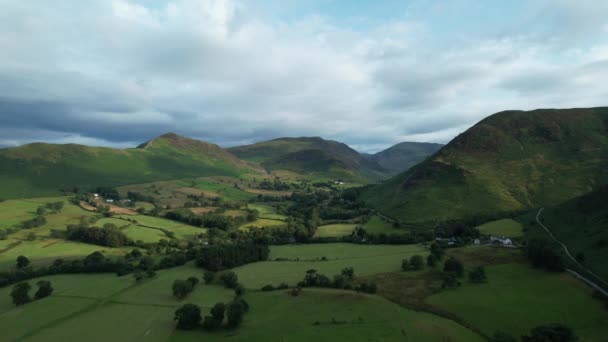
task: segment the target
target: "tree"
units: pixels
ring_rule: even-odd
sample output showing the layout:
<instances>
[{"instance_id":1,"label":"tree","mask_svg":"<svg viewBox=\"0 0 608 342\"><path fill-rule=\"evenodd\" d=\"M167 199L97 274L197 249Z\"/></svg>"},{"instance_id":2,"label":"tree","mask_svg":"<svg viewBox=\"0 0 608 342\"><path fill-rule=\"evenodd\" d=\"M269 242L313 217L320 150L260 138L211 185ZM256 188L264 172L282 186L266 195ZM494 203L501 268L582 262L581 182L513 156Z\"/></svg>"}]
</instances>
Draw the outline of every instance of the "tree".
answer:
<instances>
[{"instance_id":1,"label":"tree","mask_svg":"<svg viewBox=\"0 0 608 342\"><path fill-rule=\"evenodd\" d=\"M236 300L231 302L228 308L227 317L228 328L234 328L238 327L241 323L243 319L245 312L245 308L242 301Z\"/></svg>"},{"instance_id":2,"label":"tree","mask_svg":"<svg viewBox=\"0 0 608 342\"><path fill-rule=\"evenodd\" d=\"M461 285L454 274L452 273L444 273L442 279L442 288L453 288L458 287Z\"/></svg>"},{"instance_id":3,"label":"tree","mask_svg":"<svg viewBox=\"0 0 608 342\"><path fill-rule=\"evenodd\" d=\"M422 256L418 255L415 255L411 257L409 262L410 266L413 270L420 270L423 268L424 264L424 260Z\"/></svg>"},{"instance_id":4,"label":"tree","mask_svg":"<svg viewBox=\"0 0 608 342\"><path fill-rule=\"evenodd\" d=\"M14 285L11 292L11 296L14 304L18 306L25 304L31 301L29 294L31 287L28 283L21 283Z\"/></svg>"},{"instance_id":5,"label":"tree","mask_svg":"<svg viewBox=\"0 0 608 342\"><path fill-rule=\"evenodd\" d=\"M177 328L182 329L192 329L196 327L202 320L200 307L196 305L192 304L184 304L182 307L175 311L175 316L174 318L177 322Z\"/></svg>"},{"instance_id":6,"label":"tree","mask_svg":"<svg viewBox=\"0 0 608 342\"><path fill-rule=\"evenodd\" d=\"M226 288L236 288L238 284L238 279L237 275L233 272L231 271L227 271L229 272L225 272L220 275L220 279Z\"/></svg>"},{"instance_id":7,"label":"tree","mask_svg":"<svg viewBox=\"0 0 608 342\"><path fill-rule=\"evenodd\" d=\"M198 278L197 278L193 276L190 277L186 280L191 283L193 287L199 283L199 282Z\"/></svg>"},{"instance_id":8,"label":"tree","mask_svg":"<svg viewBox=\"0 0 608 342\"><path fill-rule=\"evenodd\" d=\"M21 255L17 257L16 261L16 265L18 269L22 269L26 267L30 264L30 262L28 258L22 255Z\"/></svg>"},{"instance_id":9,"label":"tree","mask_svg":"<svg viewBox=\"0 0 608 342\"><path fill-rule=\"evenodd\" d=\"M432 245L431 243L430 250L431 254L434 255L437 260L441 260L444 254L444 250L443 247L436 242L435 241Z\"/></svg>"},{"instance_id":10,"label":"tree","mask_svg":"<svg viewBox=\"0 0 608 342\"><path fill-rule=\"evenodd\" d=\"M184 298L192 291L193 287L192 283L186 280L176 279L178 280L175 280L172 286L173 295L177 298L179 299L183 299Z\"/></svg>"},{"instance_id":11,"label":"tree","mask_svg":"<svg viewBox=\"0 0 608 342\"><path fill-rule=\"evenodd\" d=\"M487 277L483 266L480 266L475 268L469 272L469 278L470 282L475 283L482 283L487 281Z\"/></svg>"},{"instance_id":12,"label":"tree","mask_svg":"<svg viewBox=\"0 0 608 342\"><path fill-rule=\"evenodd\" d=\"M45 214L45 208L43 206L39 206L36 211L36 214L39 216L41 216Z\"/></svg>"},{"instance_id":13,"label":"tree","mask_svg":"<svg viewBox=\"0 0 608 342\"><path fill-rule=\"evenodd\" d=\"M245 291L245 288L241 285L240 284L236 286L235 291L235 295L238 297L243 295Z\"/></svg>"},{"instance_id":14,"label":"tree","mask_svg":"<svg viewBox=\"0 0 608 342\"><path fill-rule=\"evenodd\" d=\"M534 267L540 268L544 268L550 271L560 272L564 270L564 265L562 257L552 248L547 240L543 238L533 238L528 241L525 251L528 258Z\"/></svg>"},{"instance_id":15,"label":"tree","mask_svg":"<svg viewBox=\"0 0 608 342\"><path fill-rule=\"evenodd\" d=\"M568 327L564 325L560 324L550 324L535 327L531 330L529 335L525 336L522 336L522 342L574 342L578 340L578 339L572 330Z\"/></svg>"},{"instance_id":16,"label":"tree","mask_svg":"<svg viewBox=\"0 0 608 342\"><path fill-rule=\"evenodd\" d=\"M427 256L427 266L430 267L434 267L436 265L437 261L437 259L435 255L431 254Z\"/></svg>"},{"instance_id":17,"label":"tree","mask_svg":"<svg viewBox=\"0 0 608 342\"><path fill-rule=\"evenodd\" d=\"M206 271L203 277L205 284L210 284L213 280L215 276L215 273L210 271Z\"/></svg>"},{"instance_id":18,"label":"tree","mask_svg":"<svg viewBox=\"0 0 608 342\"><path fill-rule=\"evenodd\" d=\"M210 313L213 318L220 323L223 321L225 314L226 308L225 304L220 302L221 303L216 303L212 309L211 309Z\"/></svg>"},{"instance_id":19,"label":"tree","mask_svg":"<svg viewBox=\"0 0 608 342\"><path fill-rule=\"evenodd\" d=\"M343 276L349 280L352 280L354 277L354 268L352 267L348 267L343 269L342 268L341 275Z\"/></svg>"},{"instance_id":20,"label":"tree","mask_svg":"<svg viewBox=\"0 0 608 342\"><path fill-rule=\"evenodd\" d=\"M54 289L52 288L51 283L50 281L41 280L37 282L38 288L37 292L35 294L35 299L39 299L47 297L51 295Z\"/></svg>"},{"instance_id":21,"label":"tree","mask_svg":"<svg viewBox=\"0 0 608 342\"><path fill-rule=\"evenodd\" d=\"M457 277L461 277L464 273L464 269L463 265L460 261L453 257L450 257L449 259L445 261L443 270L444 272L448 272L453 274Z\"/></svg>"}]
</instances>

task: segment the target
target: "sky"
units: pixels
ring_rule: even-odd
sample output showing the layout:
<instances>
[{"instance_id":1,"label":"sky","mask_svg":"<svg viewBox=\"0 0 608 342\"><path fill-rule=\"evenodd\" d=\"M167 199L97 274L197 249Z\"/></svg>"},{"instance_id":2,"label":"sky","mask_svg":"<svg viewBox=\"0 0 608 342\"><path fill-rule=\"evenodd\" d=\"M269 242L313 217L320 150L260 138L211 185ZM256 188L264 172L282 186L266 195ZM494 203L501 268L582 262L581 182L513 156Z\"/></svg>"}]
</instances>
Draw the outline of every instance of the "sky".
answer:
<instances>
[{"instance_id":1,"label":"sky","mask_svg":"<svg viewBox=\"0 0 608 342\"><path fill-rule=\"evenodd\" d=\"M71 0L44 1L0 0L0 146L7 147L33 142L70 143L129 148L168 131L230 147L285 136L316 136L341 141L362 152L374 152L403 141L435 142L446 143L484 117L503 110L608 106L608 1L584 0L521 0L499 1L457 0L397 0L378 1L348 0Z\"/></svg>"}]
</instances>

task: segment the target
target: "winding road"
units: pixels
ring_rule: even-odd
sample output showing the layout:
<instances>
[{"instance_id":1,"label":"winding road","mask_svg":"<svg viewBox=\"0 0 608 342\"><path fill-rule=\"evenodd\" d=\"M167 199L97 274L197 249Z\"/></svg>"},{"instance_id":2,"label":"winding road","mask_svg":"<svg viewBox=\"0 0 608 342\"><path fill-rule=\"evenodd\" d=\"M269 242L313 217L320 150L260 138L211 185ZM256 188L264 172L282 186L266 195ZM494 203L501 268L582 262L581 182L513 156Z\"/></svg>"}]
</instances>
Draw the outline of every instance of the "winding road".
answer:
<instances>
[{"instance_id":1,"label":"winding road","mask_svg":"<svg viewBox=\"0 0 608 342\"><path fill-rule=\"evenodd\" d=\"M569 251L567 246L555 237L553 233L540 221L540 217L542 212L545 208L540 208L537 213L536 217L536 221L549 235L553 240L562 246L567 256L579 267L608 287L608 282L605 281L600 277L591 271L580 263L573 257ZM602 293L603 295L608 296L608 292L594 282L586 278L575 271L570 269L567 269L568 272L572 274L577 278L582 280L590 286Z\"/></svg>"}]
</instances>

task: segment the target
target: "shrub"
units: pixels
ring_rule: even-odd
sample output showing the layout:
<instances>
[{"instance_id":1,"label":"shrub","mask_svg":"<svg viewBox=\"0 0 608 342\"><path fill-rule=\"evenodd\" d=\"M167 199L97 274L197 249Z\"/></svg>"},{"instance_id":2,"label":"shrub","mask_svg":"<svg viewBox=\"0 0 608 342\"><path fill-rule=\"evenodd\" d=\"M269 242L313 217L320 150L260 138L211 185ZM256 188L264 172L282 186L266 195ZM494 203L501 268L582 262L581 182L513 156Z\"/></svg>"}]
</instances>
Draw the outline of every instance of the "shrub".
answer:
<instances>
[{"instance_id":1,"label":"shrub","mask_svg":"<svg viewBox=\"0 0 608 342\"><path fill-rule=\"evenodd\" d=\"M220 277L221 282L223 283L225 287L230 288L236 288L238 284L238 279L237 275L233 272L232 271L228 271L221 274Z\"/></svg>"},{"instance_id":2,"label":"shrub","mask_svg":"<svg viewBox=\"0 0 608 342\"><path fill-rule=\"evenodd\" d=\"M210 271L205 271L205 272L203 277L205 284L210 284L213 280L215 276L215 273Z\"/></svg>"},{"instance_id":3,"label":"shrub","mask_svg":"<svg viewBox=\"0 0 608 342\"><path fill-rule=\"evenodd\" d=\"M53 289L50 281L41 280L37 282L38 288L37 292L35 294L35 299L39 299L47 297L51 295L53 291Z\"/></svg>"},{"instance_id":4,"label":"shrub","mask_svg":"<svg viewBox=\"0 0 608 342\"><path fill-rule=\"evenodd\" d=\"M487 281L487 277L483 266L480 266L475 268L469 272L469 278L470 282L475 283L482 283Z\"/></svg>"},{"instance_id":5,"label":"shrub","mask_svg":"<svg viewBox=\"0 0 608 342\"><path fill-rule=\"evenodd\" d=\"M177 322L177 328L182 329L192 329L196 327L200 322L202 320L200 307L196 305L192 304L185 304L177 310L176 309L174 320L178 321Z\"/></svg>"},{"instance_id":6,"label":"shrub","mask_svg":"<svg viewBox=\"0 0 608 342\"><path fill-rule=\"evenodd\" d=\"M444 272L448 272L453 274L457 277L461 277L464 273L464 269L463 265L460 261L453 257L450 257L449 259L445 261L444 266Z\"/></svg>"},{"instance_id":7,"label":"shrub","mask_svg":"<svg viewBox=\"0 0 608 342\"><path fill-rule=\"evenodd\" d=\"M16 306L19 306L27 303L31 301L29 294L31 287L28 283L21 283L17 284L12 288L11 295L13 302Z\"/></svg>"},{"instance_id":8,"label":"shrub","mask_svg":"<svg viewBox=\"0 0 608 342\"><path fill-rule=\"evenodd\" d=\"M269 284L264 286L260 289L263 291L273 291L275 289L273 285Z\"/></svg>"}]
</instances>

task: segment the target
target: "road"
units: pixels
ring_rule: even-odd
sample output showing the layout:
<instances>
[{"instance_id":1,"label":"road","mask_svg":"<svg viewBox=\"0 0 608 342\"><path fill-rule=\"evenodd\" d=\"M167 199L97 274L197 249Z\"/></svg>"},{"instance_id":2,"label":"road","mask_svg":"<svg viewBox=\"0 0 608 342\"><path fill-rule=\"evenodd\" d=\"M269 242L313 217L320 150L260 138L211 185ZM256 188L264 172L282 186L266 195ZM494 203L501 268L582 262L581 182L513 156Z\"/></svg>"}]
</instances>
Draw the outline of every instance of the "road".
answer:
<instances>
[{"instance_id":1,"label":"road","mask_svg":"<svg viewBox=\"0 0 608 342\"><path fill-rule=\"evenodd\" d=\"M578 266L589 274L593 275L595 279L599 280L603 285L608 287L608 282L604 281L602 278L595 274L580 263L573 257L569 251L567 246L555 237L551 231L540 221L540 216L544 208L540 208L537 213L536 217L536 221L549 235L553 240L562 246L567 256ZM577 272L573 270L567 270L567 271L583 281L606 296L608 296L608 292L594 282L588 279L581 275Z\"/></svg>"}]
</instances>

